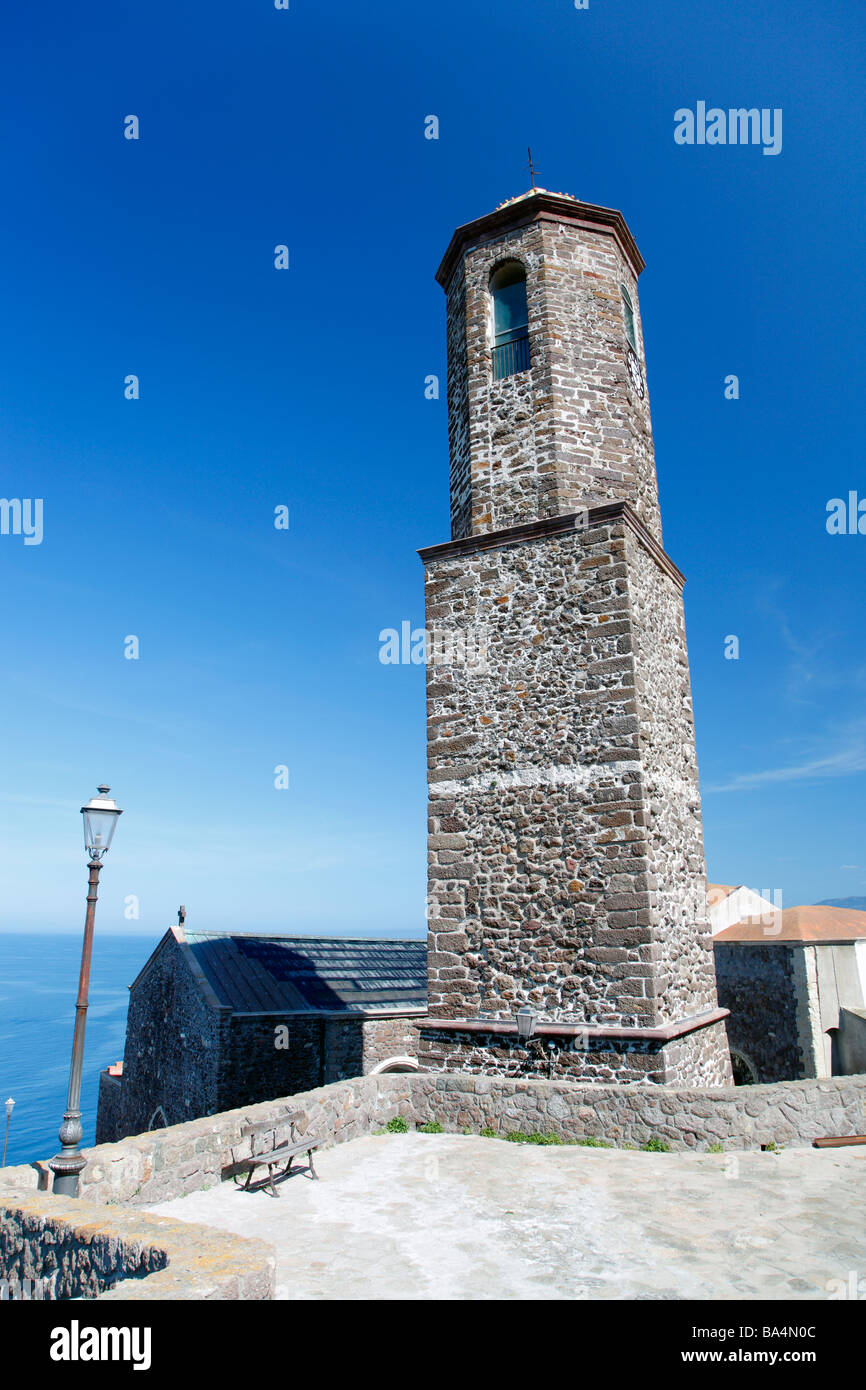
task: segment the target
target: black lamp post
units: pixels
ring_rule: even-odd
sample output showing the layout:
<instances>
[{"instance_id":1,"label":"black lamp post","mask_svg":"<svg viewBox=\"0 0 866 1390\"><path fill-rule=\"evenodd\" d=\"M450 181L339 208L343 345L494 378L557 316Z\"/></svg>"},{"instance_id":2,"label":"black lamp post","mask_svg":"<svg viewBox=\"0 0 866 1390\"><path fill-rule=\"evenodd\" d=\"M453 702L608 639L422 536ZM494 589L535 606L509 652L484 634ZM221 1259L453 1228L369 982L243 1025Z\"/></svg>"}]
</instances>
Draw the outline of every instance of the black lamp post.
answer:
<instances>
[{"instance_id":1,"label":"black lamp post","mask_svg":"<svg viewBox=\"0 0 866 1390\"><path fill-rule=\"evenodd\" d=\"M86 914L67 1103L59 1134L62 1150L47 1164L54 1174L53 1190L55 1194L78 1197L80 1172L87 1163L78 1148L82 1135L80 1096L90 970L97 889L102 857L110 846L117 820L122 812L108 795L110 788L101 784L97 789L99 794L83 807L85 847L89 855L89 879Z\"/></svg>"}]
</instances>

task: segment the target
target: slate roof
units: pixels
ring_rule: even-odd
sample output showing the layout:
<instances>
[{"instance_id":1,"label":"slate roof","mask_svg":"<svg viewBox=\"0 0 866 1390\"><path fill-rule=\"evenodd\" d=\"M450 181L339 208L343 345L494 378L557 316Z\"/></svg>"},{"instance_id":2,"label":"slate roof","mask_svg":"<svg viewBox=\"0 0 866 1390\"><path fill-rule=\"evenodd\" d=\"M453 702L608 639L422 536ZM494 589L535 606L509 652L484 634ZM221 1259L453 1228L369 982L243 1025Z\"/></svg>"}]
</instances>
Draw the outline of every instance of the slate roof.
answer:
<instances>
[{"instance_id":1,"label":"slate roof","mask_svg":"<svg viewBox=\"0 0 866 1390\"><path fill-rule=\"evenodd\" d=\"M311 1012L379 1014L427 1009L426 940L282 936L195 931L184 928L182 938L220 1003L238 1013Z\"/></svg>"}]
</instances>

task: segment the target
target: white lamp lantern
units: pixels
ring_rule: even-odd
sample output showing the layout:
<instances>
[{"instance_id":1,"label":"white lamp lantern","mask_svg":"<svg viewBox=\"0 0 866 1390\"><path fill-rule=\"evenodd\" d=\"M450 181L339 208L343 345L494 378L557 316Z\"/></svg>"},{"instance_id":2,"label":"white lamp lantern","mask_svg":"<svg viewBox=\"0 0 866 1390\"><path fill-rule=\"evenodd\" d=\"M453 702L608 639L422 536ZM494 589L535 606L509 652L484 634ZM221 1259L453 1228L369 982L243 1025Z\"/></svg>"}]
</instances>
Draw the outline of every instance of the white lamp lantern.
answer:
<instances>
[{"instance_id":1,"label":"white lamp lantern","mask_svg":"<svg viewBox=\"0 0 866 1390\"><path fill-rule=\"evenodd\" d=\"M525 1004L518 1010L516 1015L518 1035L521 1040L525 1042L531 1038L535 1030L536 1018L535 1012L530 1004Z\"/></svg>"},{"instance_id":2,"label":"white lamp lantern","mask_svg":"<svg viewBox=\"0 0 866 1390\"><path fill-rule=\"evenodd\" d=\"M103 784L97 788L99 795L91 799L81 810L83 818L85 847L91 859L99 861L110 846L117 820L122 812L108 795L110 788Z\"/></svg>"}]
</instances>

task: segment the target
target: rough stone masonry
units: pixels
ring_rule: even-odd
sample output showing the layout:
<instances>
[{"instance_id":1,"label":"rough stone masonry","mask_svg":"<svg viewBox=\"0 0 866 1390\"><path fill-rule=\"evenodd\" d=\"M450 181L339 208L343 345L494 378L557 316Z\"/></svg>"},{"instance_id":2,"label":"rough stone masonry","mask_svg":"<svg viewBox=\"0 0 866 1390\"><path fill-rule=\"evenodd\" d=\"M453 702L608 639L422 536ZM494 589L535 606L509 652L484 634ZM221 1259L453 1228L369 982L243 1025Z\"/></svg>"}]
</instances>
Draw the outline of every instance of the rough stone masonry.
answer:
<instances>
[{"instance_id":1,"label":"rough stone masonry","mask_svg":"<svg viewBox=\"0 0 866 1390\"><path fill-rule=\"evenodd\" d=\"M484 663L428 665L429 832L428 943L429 1016L421 1029L421 1063L426 1069L518 1074L529 1056L516 1034L515 1011L527 1002L537 1010L537 1039L555 1075L583 1080L717 1086L732 1079L722 1011L718 1007L706 902L705 860L680 572L663 550L637 288L643 261L620 213L536 189L456 231L436 278L446 291L452 541L425 549L427 629L454 635L452 651L483 650ZM525 277L528 351L509 376L496 369L492 277L504 266Z\"/></svg>"}]
</instances>

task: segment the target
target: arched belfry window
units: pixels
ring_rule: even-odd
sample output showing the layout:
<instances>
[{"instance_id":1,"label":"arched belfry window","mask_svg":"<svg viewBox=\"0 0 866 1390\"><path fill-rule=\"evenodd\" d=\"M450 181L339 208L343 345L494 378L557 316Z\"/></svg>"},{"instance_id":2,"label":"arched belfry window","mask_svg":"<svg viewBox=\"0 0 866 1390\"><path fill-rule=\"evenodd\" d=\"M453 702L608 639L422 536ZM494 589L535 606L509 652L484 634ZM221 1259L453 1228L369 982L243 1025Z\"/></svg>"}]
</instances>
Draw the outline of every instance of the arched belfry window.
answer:
<instances>
[{"instance_id":1,"label":"arched belfry window","mask_svg":"<svg viewBox=\"0 0 866 1390\"><path fill-rule=\"evenodd\" d=\"M635 323L634 309L630 295L625 285L621 285L621 292L623 303L624 314L626 331L629 342L633 350L637 353L637 345Z\"/></svg>"},{"instance_id":2,"label":"arched belfry window","mask_svg":"<svg viewBox=\"0 0 866 1390\"><path fill-rule=\"evenodd\" d=\"M499 380L530 367L526 281L526 271L519 262L508 262L495 270L490 280L493 322L493 380Z\"/></svg>"}]
</instances>

